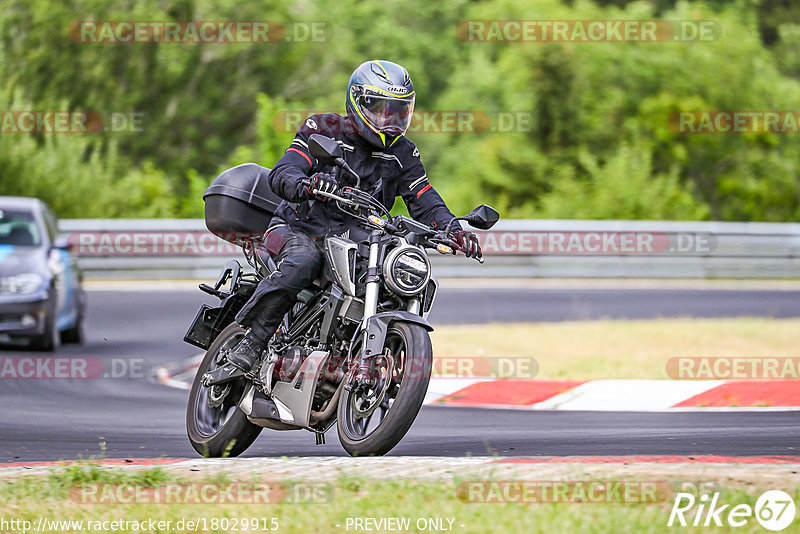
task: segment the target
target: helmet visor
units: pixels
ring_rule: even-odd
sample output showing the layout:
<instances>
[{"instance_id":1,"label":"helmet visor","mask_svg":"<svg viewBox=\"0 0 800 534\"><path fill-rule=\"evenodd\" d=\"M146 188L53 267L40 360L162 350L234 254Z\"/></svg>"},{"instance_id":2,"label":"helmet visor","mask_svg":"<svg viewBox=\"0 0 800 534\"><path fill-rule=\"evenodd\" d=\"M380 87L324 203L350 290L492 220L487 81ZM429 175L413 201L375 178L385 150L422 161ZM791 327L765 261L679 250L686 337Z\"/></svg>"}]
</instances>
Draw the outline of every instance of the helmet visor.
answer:
<instances>
[{"instance_id":1,"label":"helmet visor","mask_svg":"<svg viewBox=\"0 0 800 534\"><path fill-rule=\"evenodd\" d=\"M415 99L414 95L404 99L393 98L388 96L375 94L371 92L364 92L357 95L355 99L359 110L365 118L375 130L391 135L402 135L408 130L413 114Z\"/></svg>"}]
</instances>

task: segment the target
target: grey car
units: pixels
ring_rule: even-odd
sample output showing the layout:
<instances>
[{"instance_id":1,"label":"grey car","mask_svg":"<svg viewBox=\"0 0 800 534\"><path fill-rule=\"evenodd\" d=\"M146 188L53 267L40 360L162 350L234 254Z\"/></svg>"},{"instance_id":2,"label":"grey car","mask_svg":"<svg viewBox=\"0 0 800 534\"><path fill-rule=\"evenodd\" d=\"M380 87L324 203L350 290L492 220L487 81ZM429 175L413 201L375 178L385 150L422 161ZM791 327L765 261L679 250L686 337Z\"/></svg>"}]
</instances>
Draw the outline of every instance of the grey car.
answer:
<instances>
[{"instance_id":1,"label":"grey car","mask_svg":"<svg viewBox=\"0 0 800 534\"><path fill-rule=\"evenodd\" d=\"M65 238L59 235L56 218L51 209L39 199L21 197L0 197L0 341L28 340L29 345L36 350L52 351L62 342L82 343L84 338L83 328L86 304L86 298L82 286L82 275L70 246Z\"/></svg>"}]
</instances>

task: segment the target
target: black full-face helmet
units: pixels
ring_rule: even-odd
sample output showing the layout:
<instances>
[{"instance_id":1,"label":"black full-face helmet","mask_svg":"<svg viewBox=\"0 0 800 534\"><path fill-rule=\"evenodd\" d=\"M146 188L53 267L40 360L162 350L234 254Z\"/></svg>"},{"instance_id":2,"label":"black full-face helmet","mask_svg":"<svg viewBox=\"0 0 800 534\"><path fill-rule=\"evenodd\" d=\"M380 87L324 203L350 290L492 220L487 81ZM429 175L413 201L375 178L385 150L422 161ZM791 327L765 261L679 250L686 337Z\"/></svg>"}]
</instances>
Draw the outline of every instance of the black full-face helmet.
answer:
<instances>
[{"instance_id":1,"label":"black full-face helmet","mask_svg":"<svg viewBox=\"0 0 800 534\"><path fill-rule=\"evenodd\" d=\"M372 144L380 148L391 146L408 130L413 115L415 99L414 87L407 70L398 64L384 60L372 60L362 64L353 72L348 83L346 109L357 132Z\"/></svg>"}]
</instances>

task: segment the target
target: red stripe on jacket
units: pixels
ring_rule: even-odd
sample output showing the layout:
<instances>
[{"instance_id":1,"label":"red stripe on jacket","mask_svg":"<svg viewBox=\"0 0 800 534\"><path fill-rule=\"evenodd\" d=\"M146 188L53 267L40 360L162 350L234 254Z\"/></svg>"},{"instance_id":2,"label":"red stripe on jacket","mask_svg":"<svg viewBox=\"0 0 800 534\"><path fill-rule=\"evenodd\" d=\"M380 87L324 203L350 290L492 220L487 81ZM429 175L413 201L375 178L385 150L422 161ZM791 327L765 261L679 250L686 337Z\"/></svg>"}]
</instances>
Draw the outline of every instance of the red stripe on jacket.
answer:
<instances>
[{"instance_id":1,"label":"red stripe on jacket","mask_svg":"<svg viewBox=\"0 0 800 534\"><path fill-rule=\"evenodd\" d=\"M428 184L421 190L417 193L416 198L419 199L423 193L424 193L429 189L431 188L431 184Z\"/></svg>"},{"instance_id":2,"label":"red stripe on jacket","mask_svg":"<svg viewBox=\"0 0 800 534\"><path fill-rule=\"evenodd\" d=\"M309 165L313 167L312 159L308 158L310 157L298 149L291 147L293 148L288 148L287 151L292 151L296 152L302 156L308 161Z\"/></svg>"}]
</instances>

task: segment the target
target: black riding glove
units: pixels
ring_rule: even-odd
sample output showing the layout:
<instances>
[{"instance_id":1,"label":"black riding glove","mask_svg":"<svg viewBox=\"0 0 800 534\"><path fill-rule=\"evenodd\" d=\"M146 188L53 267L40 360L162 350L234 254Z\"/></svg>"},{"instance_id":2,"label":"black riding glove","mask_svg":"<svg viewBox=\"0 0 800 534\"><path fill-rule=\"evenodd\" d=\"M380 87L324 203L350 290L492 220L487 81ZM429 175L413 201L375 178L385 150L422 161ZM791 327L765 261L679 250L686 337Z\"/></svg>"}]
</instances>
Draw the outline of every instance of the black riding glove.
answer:
<instances>
[{"instance_id":1,"label":"black riding glove","mask_svg":"<svg viewBox=\"0 0 800 534\"><path fill-rule=\"evenodd\" d=\"M338 190L339 185L335 177L331 174L317 173L310 178L310 186L306 188L306 198L309 199L315 198L318 200L325 201L330 200L326 197L318 196L311 192L315 190L327 193L333 193Z\"/></svg>"},{"instance_id":2,"label":"black riding glove","mask_svg":"<svg viewBox=\"0 0 800 534\"><path fill-rule=\"evenodd\" d=\"M478 259L482 258L482 254L479 241L477 235L471 232L459 230L453 234L453 238L458 249L462 251L468 257L472 257Z\"/></svg>"}]
</instances>

